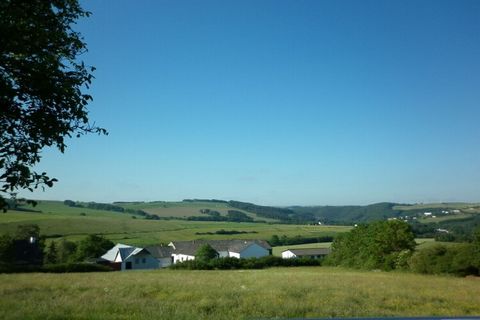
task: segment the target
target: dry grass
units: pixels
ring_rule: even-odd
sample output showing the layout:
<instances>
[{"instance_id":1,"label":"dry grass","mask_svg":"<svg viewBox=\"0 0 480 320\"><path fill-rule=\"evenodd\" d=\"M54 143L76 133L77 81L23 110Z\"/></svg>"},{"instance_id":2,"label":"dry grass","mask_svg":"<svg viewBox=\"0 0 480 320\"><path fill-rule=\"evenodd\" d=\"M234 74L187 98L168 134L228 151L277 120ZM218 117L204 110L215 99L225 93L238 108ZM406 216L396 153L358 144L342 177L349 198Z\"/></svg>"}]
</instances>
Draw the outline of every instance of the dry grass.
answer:
<instances>
[{"instance_id":1,"label":"dry grass","mask_svg":"<svg viewBox=\"0 0 480 320\"><path fill-rule=\"evenodd\" d=\"M400 273L362 272L331 268L314 267L310 268L285 268L261 270L219 271L181 271L165 270L142 272L80 274L34 274L0 275L0 318L5 319L206 319L234 319L291 317L357 317L380 316L451 316L480 314L480 280L476 278L460 278L416 275Z\"/></svg>"}]
</instances>

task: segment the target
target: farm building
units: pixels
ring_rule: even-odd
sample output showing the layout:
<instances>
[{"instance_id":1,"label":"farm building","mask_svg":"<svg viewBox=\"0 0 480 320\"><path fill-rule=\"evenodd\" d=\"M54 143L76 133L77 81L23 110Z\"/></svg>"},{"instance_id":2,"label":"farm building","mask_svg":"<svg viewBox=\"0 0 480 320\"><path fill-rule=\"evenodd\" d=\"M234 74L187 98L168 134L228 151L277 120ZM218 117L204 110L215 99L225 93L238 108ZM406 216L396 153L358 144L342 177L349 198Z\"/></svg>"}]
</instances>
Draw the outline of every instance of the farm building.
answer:
<instances>
[{"instance_id":1,"label":"farm building","mask_svg":"<svg viewBox=\"0 0 480 320\"><path fill-rule=\"evenodd\" d=\"M305 249L289 249L282 251L282 258L286 259L293 258L316 258L314 259L322 258L329 254L331 249L327 248L307 248Z\"/></svg>"},{"instance_id":2,"label":"farm building","mask_svg":"<svg viewBox=\"0 0 480 320\"><path fill-rule=\"evenodd\" d=\"M169 244L173 249L172 255L174 263L195 259L195 254L202 245L208 244L218 252L219 257L225 257L246 258L267 256L271 254L271 246L266 241L260 240L194 240L192 241L176 241Z\"/></svg>"},{"instance_id":3,"label":"farm building","mask_svg":"<svg viewBox=\"0 0 480 320\"><path fill-rule=\"evenodd\" d=\"M173 248L168 246L150 246L145 248L151 255L157 259L159 268L162 268L170 266L172 264L173 260L172 254Z\"/></svg>"},{"instance_id":4,"label":"farm building","mask_svg":"<svg viewBox=\"0 0 480 320\"><path fill-rule=\"evenodd\" d=\"M139 248L127 245L122 244L118 244L101 256L101 260L100 263L104 263L108 265L117 270L126 270L149 269L154 269L159 268L159 261L147 250L143 248Z\"/></svg>"},{"instance_id":5,"label":"farm building","mask_svg":"<svg viewBox=\"0 0 480 320\"><path fill-rule=\"evenodd\" d=\"M219 257L231 257L240 258L261 257L271 255L271 247L266 241L260 240L196 240L192 241L179 241L172 242L167 246L152 246L140 248L123 244L117 244L100 258L98 262L112 267L117 270L155 269L167 267L174 263L195 259L195 254L202 245L209 244L217 251Z\"/></svg>"}]
</instances>

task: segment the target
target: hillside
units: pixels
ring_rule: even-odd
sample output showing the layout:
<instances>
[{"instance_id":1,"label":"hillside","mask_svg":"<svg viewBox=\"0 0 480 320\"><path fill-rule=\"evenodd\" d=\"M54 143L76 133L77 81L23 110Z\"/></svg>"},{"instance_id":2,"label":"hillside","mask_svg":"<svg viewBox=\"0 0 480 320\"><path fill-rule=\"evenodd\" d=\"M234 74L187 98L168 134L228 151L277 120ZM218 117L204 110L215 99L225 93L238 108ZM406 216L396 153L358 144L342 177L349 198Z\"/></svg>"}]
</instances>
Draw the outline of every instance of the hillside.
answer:
<instances>
[{"instance_id":1,"label":"hillside","mask_svg":"<svg viewBox=\"0 0 480 320\"><path fill-rule=\"evenodd\" d=\"M393 203L379 203L365 206L321 206L305 207L297 206L289 208L298 214L308 215L309 214L326 223L348 223L348 224L378 220L384 220L390 218L396 218L401 215L402 211L393 208L397 205Z\"/></svg>"},{"instance_id":2,"label":"hillside","mask_svg":"<svg viewBox=\"0 0 480 320\"><path fill-rule=\"evenodd\" d=\"M480 204L476 203L443 203L421 204L401 204L385 202L362 206L316 206L304 207L300 206L288 207L298 214L306 216L311 215L323 222L339 224L340 223L349 224L394 218L407 220L416 220L426 222L438 222L442 220L460 220L480 214ZM426 212L431 214L430 218L425 216Z\"/></svg>"},{"instance_id":3,"label":"hillside","mask_svg":"<svg viewBox=\"0 0 480 320\"><path fill-rule=\"evenodd\" d=\"M42 234L50 239L66 238L72 240L78 240L89 234L101 234L115 242L121 242L134 245L142 245L164 243L174 240L215 239L230 239L234 238L253 239L268 239L274 234L278 235L314 237L333 236L340 232L348 231L350 227L336 226L318 226L270 223L218 221L196 221L184 219L148 219L144 216L137 214L137 209L130 208L133 212L124 212L69 206L60 201L40 201L35 208L27 207L21 207L20 209L29 211L10 210L0 214L0 234L13 233L20 224L38 224ZM184 209L188 208L196 213L199 209L199 203L195 202L190 207L185 205L180 207ZM103 207L118 210L115 206L110 208L105 204L95 204L96 207ZM125 208L134 204L124 204ZM202 204L200 208L205 208L206 204ZM166 204L175 207L171 202ZM144 203L139 206L144 208Z\"/></svg>"},{"instance_id":4,"label":"hillside","mask_svg":"<svg viewBox=\"0 0 480 320\"><path fill-rule=\"evenodd\" d=\"M152 243L205 238L254 238L269 239L273 234L290 236L317 237L330 235L347 230L343 225L352 225L358 223L395 218L404 220L412 224L417 235L423 237L438 238L443 241L462 241L470 239L473 229L480 225L480 208L479 204L453 203L421 204L410 205L390 203L380 203L364 206L322 206L304 207L298 206L283 208L256 205L247 202L198 199L189 199L179 202L156 201L152 202L117 202L110 204L89 202L59 201L39 201L38 207L23 206L0 215L0 232L13 232L18 224L34 223L40 226L43 234L53 239L63 237L74 239L90 233L102 234L115 241L139 245ZM447 230L448 234L439 234L438 229ZM430 212L431 216L425 216L425 212ZM322 226L317 225L318 220L322 222ZM339 225L338 230L331 225Z\"/></svg>"}]
</instances>

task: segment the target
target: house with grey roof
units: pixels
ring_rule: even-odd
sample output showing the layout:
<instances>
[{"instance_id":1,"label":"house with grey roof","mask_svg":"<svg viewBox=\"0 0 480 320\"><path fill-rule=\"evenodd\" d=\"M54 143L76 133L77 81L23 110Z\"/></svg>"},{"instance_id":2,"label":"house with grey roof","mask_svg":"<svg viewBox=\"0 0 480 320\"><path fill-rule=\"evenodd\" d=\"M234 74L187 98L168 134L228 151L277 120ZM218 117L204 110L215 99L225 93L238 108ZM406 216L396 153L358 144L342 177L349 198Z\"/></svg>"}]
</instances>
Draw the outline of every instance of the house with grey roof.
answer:
<instances>
[{"instance_id":1,"label":"house with grey roof","mask_svg":"<svg viewBox=\"0 0 480 320\"><path fill-rule=\"evenodd\" d=\"M313 258L315 259L322 258L329 254L331 250L328 248L307 248L303 249L289 249L282 251L282 258L286 259L293 258Z\"/></svg>"},{"instance_id":2,"label":"house with grey roof","mask_svg":"<svg viewBox=\"0 0 480 320\"><path fill-rule=\"evenodd\" d=\"M101 256L98 262L106 264L117 270L156 269L170 266L171 264L195 259L196 253L201 246L207 244L211 245L218 253L218 257L229 257L242 258L261 257L271 255L272 248L266 241L262 240L195 240L191 241L173 241L167 246L150 246L143 248L122 244L118 244Z\"/></svg>"},{"instance_id":3,"label":"house with grey roof","mask_svg":"<svg viewBox=\"0 0 480 320\"><path fill-rule=\"evenodd\" d=\"M169 246L150 246L145 248L151 255L157 259L158 263L158 268L164 268L170 266L173 262L172 251L173 253L173 248Z\"/></svg>"},{"instance_id":4,"label":"house with grey roof","mask_svg":"<svg viewBox=\"0 0 480 320\"><path fill-rule=\"evenodd\" d=\"M193 240L191 241L174 241L169 243L169 246L173 248L172 255L173 259L173 263L181 262L195 259L195 255L199 248L208 243L213 249L217 251L220 258L225 257L246 258L257 257L255 258L271 255L271 247L265 240Z\"/></svg>"},{"instance_id":5,"label":"house with grey roof","mask_svg":"<svg viewBox=\"0 0 480 320\"><path fill-rule=\"evenodd\" d=\"M157 258L152 255L149 251L144 248L140 248L123 244L118 244L101 256L101 260L106 264L117 270L127 270L150 269L154 269L159 268L159 262Z\"/></svg>"}]
</instances>

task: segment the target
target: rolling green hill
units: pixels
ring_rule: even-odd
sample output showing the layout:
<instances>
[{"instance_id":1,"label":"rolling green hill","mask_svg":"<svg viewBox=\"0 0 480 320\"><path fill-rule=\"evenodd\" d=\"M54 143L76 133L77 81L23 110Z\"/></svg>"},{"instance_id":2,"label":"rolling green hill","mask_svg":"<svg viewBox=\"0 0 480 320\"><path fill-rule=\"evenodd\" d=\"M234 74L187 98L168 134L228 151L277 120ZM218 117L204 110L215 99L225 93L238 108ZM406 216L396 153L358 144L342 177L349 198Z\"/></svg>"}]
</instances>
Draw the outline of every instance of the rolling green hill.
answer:
<instances>
[{"instance_id":1,"label":"rolling green hill","mask_svg":"<svg viewBox=\"0 0 480 320\"><path fill-rule=\"evenodd\" d=\"M72 240L77 240L89 234L101 234L115 242L121 242L134 245L142 245L162 243L167 243L173 240L213 239L239 238L250 239L268 239L275 234L279 235L312 237L333 236L339 232L349 231L350 227L334 226L299 225L289 224L244 222L214 221L195 221L175 219L163 220L149 220L142 216L121 212L69 206L60 201L40 201L33 211L21 211L11 210L0 214L0 234L13 233L20 224L38 224L42 234L51 239L66 238ZM185 209L189 208L195 212L200 208L204 208L208 205L196 202L188 206L184 204L178 207ZM218 230L236 231L238 234L216 234ZM167 203L175 209L179 208L171 203ZM124 204L126 208L130 204ZM143 204L139 206L145 208Z\"/></svg>"},{"instance_id":2,"label":"rolling green hill","mask_svg":"<svg viewBox=\"0 0 480 320\"><path fill-rule=\"evenodd\" d=\"M91 233L102 234L115 241L139 245L177 240L235 238L252 238L269 239L273 234L290 236L317 237L332 235L349 229L341 226L391 218L403 219L412 224L417 235L432 238L438 236L437 229L446 229L451 233L439 240L446 241L461 241L468 240L474 228L480 225L480 208L479 204L452 203L408 205L391 203L380 203L364 206L329 206L277 208L236 201L208 200L194 199L177 202L156 201L152 202L116 202L111 204L65 201L40 201L36 207L21 206L16 210L11 210L0 215L0 233L13 232L19 224L39 224L43 234L52 239L62 237L76 239ZM436 217L425 217L423 212L432 212ZM323 221L323 226L315 225L319 221ZM233 222L239 218L241 222Z\"/></svg>"},{"instance_id":3,"label":"rolling green hill","mask_svg":"<svg viewBox=\"0 0 480 320\"><path fill-rule=\"evenodd\" d=\"M306 207L298 206L290 207L296 214L312 215L316 218L327 223L337 223L350 224L395 218L409 220L415 219L426 223L434 222L438 222L442 220L460 220L480 214L480 204L476 203L443 203L421 204L400 204L384 202L362 206L316 206ZM430 212L436 218L425 218L424 212Z\"/></svg>"}]
</instances>

